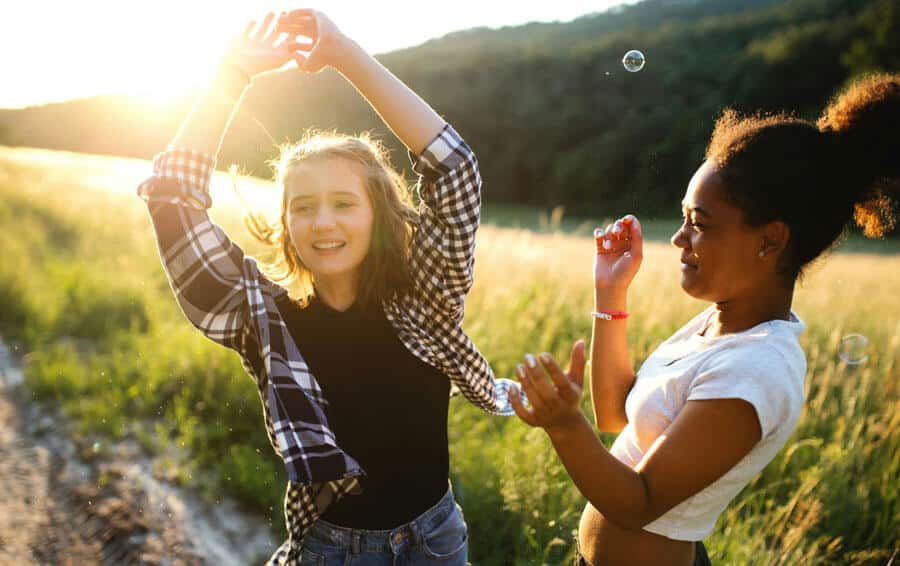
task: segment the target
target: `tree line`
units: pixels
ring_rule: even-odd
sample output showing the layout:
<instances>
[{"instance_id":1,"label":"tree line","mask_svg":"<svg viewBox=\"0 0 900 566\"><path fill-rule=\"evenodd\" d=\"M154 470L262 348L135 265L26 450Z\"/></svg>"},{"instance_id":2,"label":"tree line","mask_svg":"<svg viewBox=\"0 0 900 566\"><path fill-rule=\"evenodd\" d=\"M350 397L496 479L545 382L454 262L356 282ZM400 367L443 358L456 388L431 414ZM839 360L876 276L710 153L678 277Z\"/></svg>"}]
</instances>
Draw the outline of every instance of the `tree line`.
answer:
<instances>
[{"instance_id":1,"label":"tree line","mask_svg":"<svg viewBox=\"0 0 900 566\"><path fill-rule=\"evenodd\" d=\"M645 0L639 3L581 17L568 23L537 23L497 29L474 28L380 56L380 60L426 99L456 127L477 152L485 180L485 202L567 207L570 213L607 214L624 211L671 216L692 172L700 162L715 119L726 106L746 112L788 110L814 120L830 96L851 78L871 71L900 71L900 9L894 0ZM274 145L298 139L307 127L353 133L365 130L377 132L394 151L394 164L406 166L405 154L356 92L331 70L313 76L291 73L264 78L251 90L226 139L220 163L237 163L261 177L272 174L267 162L278 154ZM191 105L187 98L160 107L123 96L107 96L0 113L0 143L149 158L164 146ZM642 71L630 74L620 63L624 52L641 49L647 62Z\"/></svg>"}]
</instances>

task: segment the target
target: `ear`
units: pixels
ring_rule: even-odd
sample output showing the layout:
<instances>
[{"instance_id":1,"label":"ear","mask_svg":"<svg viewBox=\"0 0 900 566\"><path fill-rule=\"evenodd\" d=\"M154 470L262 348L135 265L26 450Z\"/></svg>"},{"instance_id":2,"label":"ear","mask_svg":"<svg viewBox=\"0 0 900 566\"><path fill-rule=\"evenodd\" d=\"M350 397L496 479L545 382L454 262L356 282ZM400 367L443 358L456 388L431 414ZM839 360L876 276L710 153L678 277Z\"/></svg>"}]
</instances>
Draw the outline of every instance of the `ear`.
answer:
<instances>
[{"instance_id":1,"label":"ear","mask_svg":"<svg viewBox=\"0 0 900 566\"><path fill-rule=\"evenodd\" d=\"M764 226L762 232L762 241L760 247L760 251L767 256L771 255L776 256L782 253L789 243L790 235L790 229L784 221L777 220L769 223Z\"/></svg>"}]
</instances>

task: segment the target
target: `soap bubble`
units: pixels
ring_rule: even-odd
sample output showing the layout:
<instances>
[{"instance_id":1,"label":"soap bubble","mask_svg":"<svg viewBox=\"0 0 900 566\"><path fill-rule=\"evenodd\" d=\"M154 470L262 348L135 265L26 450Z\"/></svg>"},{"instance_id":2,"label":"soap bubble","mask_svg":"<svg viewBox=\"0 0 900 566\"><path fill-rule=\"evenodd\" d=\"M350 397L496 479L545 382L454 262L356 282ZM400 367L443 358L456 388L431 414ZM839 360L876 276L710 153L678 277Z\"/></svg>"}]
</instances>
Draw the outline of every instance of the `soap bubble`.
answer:
<instances>
[{"instance_id":1,"label":"soap bubble","mask_svg":"<svg viewBox=\"0 0 900 566\"><path fill-rule=\"evenodd\" d=\"M838 354L841 360L850 365L858 365L864 363L868 360L868 352L869 340L866 336L859 334L848 334L842 338Z\"/></svg>"},{"instance_id":2,"label":"soap bubble","mask_svg":"<svg viewBox=\"0 0 900 566\"><path fill-rule=\"evenodd\" d=\"M645 66L645 58L643 53L638 50L630 50L623 56L622 62L626 70L630 72L638 72Z\"/></svg>"},{"instance_id":3,"label":"soap bubble","mask_svg":"<svg viewBox=\"0 0 900 566\"><path fill-rule=\"evenodd\" d=\"M98 453L99 452L101 448L101 444L98 442L94 442L92 446L92 450L94 453Z\"/></svg>"}]
</instances>

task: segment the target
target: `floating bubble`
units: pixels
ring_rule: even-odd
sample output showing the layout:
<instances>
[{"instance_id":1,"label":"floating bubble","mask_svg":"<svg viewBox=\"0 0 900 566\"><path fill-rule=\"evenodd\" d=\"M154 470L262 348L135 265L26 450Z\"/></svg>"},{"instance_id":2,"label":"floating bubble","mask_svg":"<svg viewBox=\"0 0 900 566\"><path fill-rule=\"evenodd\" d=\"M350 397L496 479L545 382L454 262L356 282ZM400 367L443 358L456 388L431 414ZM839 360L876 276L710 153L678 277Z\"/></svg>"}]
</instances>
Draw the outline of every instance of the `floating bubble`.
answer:
<instances>
[{"instance_id":1,"label":"floating bubble","mask_svg":"<svg viewBox=\"0 0 900 566\"><path fill-rule=\"evenodd\" d=\"M99 452L101 448L101 444L98 442L94 442L96 443L93 443L92 449L94 453L98 453Z\"/></svg>"},{"instance_id":2,"label":"floating bubble","mask_svg":"<svg viewBox=\"0 0 900 566\"><path fill-rule=\"evenodd\" d=\"M842 338L838 354L841 360L850 365L858 365L864 363L868 360L868 352L869 340L866 336L859 334L848 334Z\"/></svg>"},{"instance_id":3,"label":"floating bubble","mask_svg":"<svg viewBox=\"0 0 900 566\"><path fill-rule=\"evenodd\" d=\"M638 72L645 66L645 58L643 53L638 50L629 50L624 56L622 60L623 65L628 72Z\"/></svg>"}]
</instances>

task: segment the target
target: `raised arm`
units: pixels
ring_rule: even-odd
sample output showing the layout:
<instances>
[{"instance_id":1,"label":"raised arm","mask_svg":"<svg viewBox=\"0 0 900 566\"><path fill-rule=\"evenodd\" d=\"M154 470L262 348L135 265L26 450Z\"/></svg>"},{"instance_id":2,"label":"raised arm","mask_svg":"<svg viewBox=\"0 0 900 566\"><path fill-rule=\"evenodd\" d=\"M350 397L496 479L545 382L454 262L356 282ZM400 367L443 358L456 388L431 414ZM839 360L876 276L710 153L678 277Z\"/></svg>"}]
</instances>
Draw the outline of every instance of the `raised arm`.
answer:
<instances>
[{"instance_id":1,"label":"raised arm","mask_svg":"<svg viewBox=\"0 0 900 566\"><path fill-rule=\"evenodd\" d=\"M180 306L189 320L209 338L226 346L240 350L241 331L247 318L246 299L247 273L243 251L231 241L220 227L210 221L206 211L211 204L209 185L220 143L237 103L252 77L283 65L293 58L295 44L292 39L277 43L278 33L271 31L274 16L270 13L258 28L251 22L245 31L232 42L213 80L198 98L193 110L181 127L167 150L155 158L153 175L139 186L138 194L147 201L163 265Z\"/></svg>"},{"instance_id":2,"label":"raised arm","mask_svg":"<svg viewBox=\"0 0 900 566\"><path fill-rule=\"evenodd\" d=\"M626 318L610 320L594 316L591 349L591 396L596 425L603 432L620 432L627 423L625 412L625 400L635 380L635 375L626 340ZM595 292L594 312L621 312L627 310L627 294L628 288L639 268L642 257L642 234L639 221L633 216L628 215L596 235L597 251L594 268Z\"/></svg>"},{"instance_id":3,"label":"raised arm","mask_svg":"<svg viewBox=\"0 0 900 566\"><path fill-rule=\"evenodd\" d=\"M323 13L307 9L293 11L282 17L279 24L279 29L288 33L304 35L314 39L313 49L305 56L299 54L296 58L299 68L309 72L316 72L327 66L331 66L345 77L356 88L405 146L416 155L420 155L444 128L445 122L425 101L349 37L343 34L333 22Z\"/></svg>"},{"instance_id":4,"label":"raised arm","mask_svg":"<svg viewBox=\"0 0 900 566\"><path fill-rule=\"evenodd\" d=\"M481 199L481 179L474 153L456 132L420 97L351 39L344 35L324 14L311 10L296 10L283 17L278 27L286 32L311 37L314 43L309 55L297 57L298 67L309 72L316 72L327 66L332 66L351 82L394 133L414 155L414 170L420 174L419 195L425 205L413 245L411 264L412 277L422 297L440 313L455 319L462 319L464 299L472 284L475 234L479 224Z\"/></svg>"}]
</instances>

